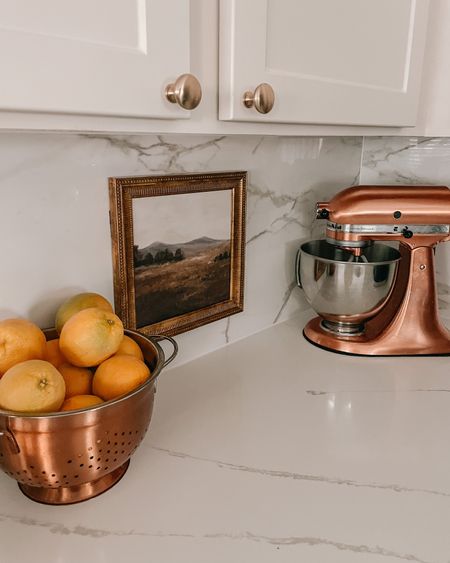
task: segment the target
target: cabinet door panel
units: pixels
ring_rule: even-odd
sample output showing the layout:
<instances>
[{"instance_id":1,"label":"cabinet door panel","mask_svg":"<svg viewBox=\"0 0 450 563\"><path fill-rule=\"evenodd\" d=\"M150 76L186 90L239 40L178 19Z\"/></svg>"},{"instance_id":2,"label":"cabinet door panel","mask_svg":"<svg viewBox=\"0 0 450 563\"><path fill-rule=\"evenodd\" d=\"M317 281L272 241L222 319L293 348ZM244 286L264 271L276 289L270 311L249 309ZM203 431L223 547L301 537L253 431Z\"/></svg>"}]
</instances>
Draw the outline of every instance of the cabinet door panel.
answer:
<instances>
[{"instance_id":1,"label":"cabinet door panel","mask_svg":"<svg viewBox=\"0 0 450 563\"><path fill-rule=\"evenodd\" d=\"M338 0L222 0L220 27L220 118L225 120L362 125L406 126L415 124L419 94L421 68L424 49L428 0ZM242 104L242 94L263 82L271 83L277 99L272 111L264 116Z\"/></svg>"},{"instance_id":2,"label":"cabinet door panel","mask_svg":"<svg viewBox=\"0 0 450 563\"><path fill-rule=\"evenodd\" d=\"M189 0L99 0L16 0L0 3L0 62L1 68L0 109L6 110L148 117L182 118L189 117L189 113L167 102L163 96L165 85L181 74L189 71Z\"/></svg>"}]
</instances>

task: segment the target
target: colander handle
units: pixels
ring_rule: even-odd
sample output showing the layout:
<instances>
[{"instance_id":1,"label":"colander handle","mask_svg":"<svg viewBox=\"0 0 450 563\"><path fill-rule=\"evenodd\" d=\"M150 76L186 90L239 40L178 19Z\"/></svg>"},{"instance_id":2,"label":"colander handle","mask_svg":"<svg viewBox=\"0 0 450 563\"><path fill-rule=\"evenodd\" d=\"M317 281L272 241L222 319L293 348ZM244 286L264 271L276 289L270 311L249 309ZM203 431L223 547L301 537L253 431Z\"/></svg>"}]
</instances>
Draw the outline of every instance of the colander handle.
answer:
<instances>
[{"instance_id":1,"label":"colander handle","mask_svg":"<svg viewBox=\"0 0 450 563\"><path fill-rule=\"evenodd\" d=\"M167 358L163 364L163 368L167 366L170 362L172 362L178 353L178 345L177 343L172 337L168 336L158 335L157 335L150 337L157 341L165 340L169 341L172 345L173 347L173 351L171 355Z\"/></svg>"},{"instance_id":2,"label":"colander handle","mask_svg":"<svg viewBox=\"0 0 450 563\"><path fill-rule=\"evenodd\" d=\"M0 438L4 438L8 440L10 445L13 452L13 453L18 454L20 453L20 449L16 440L13 433L6 429L0 429Z\"/></svg>"}]
</instances>

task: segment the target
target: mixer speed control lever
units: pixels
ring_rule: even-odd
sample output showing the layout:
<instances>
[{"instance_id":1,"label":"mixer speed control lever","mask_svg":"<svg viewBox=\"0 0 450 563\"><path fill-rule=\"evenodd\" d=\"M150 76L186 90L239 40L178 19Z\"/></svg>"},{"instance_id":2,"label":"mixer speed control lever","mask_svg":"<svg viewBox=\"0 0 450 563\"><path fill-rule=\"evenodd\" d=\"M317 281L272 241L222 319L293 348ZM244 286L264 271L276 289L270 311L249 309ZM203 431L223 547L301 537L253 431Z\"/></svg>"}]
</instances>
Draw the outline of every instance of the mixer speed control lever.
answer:
<instances>
[{"instance_id":1,"label":"mixer speed control lever","mask_svg":"<svg viewBox=\"0 0 450 563\"><path fill-rule=\"evenodd\" d=\"M328 219L329 217L329 212L327 209L323 208L324 209L319 209L317 212L317 218L320 219Z\"/></svg>"}]
</instances>

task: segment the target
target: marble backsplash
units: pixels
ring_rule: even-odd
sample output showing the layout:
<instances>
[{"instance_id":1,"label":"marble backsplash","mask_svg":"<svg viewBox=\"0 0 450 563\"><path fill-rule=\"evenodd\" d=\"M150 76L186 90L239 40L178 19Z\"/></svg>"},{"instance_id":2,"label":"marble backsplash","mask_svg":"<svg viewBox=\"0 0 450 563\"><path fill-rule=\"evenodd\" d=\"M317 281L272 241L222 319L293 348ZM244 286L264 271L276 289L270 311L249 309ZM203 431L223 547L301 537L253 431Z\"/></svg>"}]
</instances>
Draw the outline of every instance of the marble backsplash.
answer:
<instances>
[{"instance_id":1,"label":"marble backsplash","mask_svg":"<svg viewBox=\"0 0 450 563\"><path fill-rule=\"evenodd\" d=\"M166 135L162 136L125 136L35 133L1 133L0 138L0 190L2 206L2 219L0 223L2 267L0 282L0 318L11 316L26 316L44 327L52 325L55 311L65 297L79 291L92 290L113 299L111 247L108 214L109 209L107 183L108 176L120 176L229 170L248 170L246 270L244 312L178 336L181 351L178 362L184 362L291 317L295 312L308 308L301 291L295 287L293 266L295 253L301 240L320 235L324 222L314 222L314 207L317 200L325 200L342 188L356 184L450 184L450 139L391 137L374 138L350 137L299 138L283 137ZM437 254L438 285L441 306L450 317L450 245L440 245Z\"/></svg>"},{"instance_id":2,"label":"marble backsplash","mask_svg":"<svg viewBox=\"0 0 450 563\"><path fill-rule=\"evenodd\" d=\"M109 209L107 183L108 176L119 176L229 170L248 170L248 197L245 302L244 312L204 326L178 337L180 348L179 362L183 362L286 319L307 306L300 291L294 284L294 257L300 240L308 238L312 228L315 202L359 181L362 138L296 138L237 136L114 136L42 133L1 133L0 138L0 190L2 206L1 235L2 274L0 278L0 317L23 315L44 327L52 325L55 311L65 297L79 291L92 290L113 299L111 248L108 214Z\"/></svg>"}]
</instances>

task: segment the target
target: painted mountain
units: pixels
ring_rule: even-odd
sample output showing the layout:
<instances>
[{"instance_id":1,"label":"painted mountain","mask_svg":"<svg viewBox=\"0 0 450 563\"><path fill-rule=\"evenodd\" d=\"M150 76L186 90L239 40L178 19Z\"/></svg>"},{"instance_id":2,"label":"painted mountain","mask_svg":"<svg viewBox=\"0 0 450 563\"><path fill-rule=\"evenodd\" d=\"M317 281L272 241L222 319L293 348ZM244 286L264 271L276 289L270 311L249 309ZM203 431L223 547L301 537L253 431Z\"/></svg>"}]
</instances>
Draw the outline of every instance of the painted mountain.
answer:
<instances>
[{"instance_id":1,"label":"painted mountain","mask_svg":"<svg viewBox=\"0 0 450 563\"><path fill-rule=\"evenodd\" d=\"M208 249L213 248L225 242L230 243L226 241L214 239L204 236L187 242L174 244L170 244L158 241L155 242L139 250L140 256L145 256L150 252L155 255L159 251L165 251L166 248L174 254L179 247L186 257L186 258L196 255Z\"/></svg>"},{"instance_id":2,"label":"painted mountain","mask_svg":"<svg viewBox=\"0 0 450 563\"><path fill-rule=\"evenodd\" d=\"M217 240L204 236L187 242L172 244L156 241L143 248L134 247L136 323L138 328L152 324L230 299L230 272L231 252L229 240Z\"/></svg>"}]
</instances>

